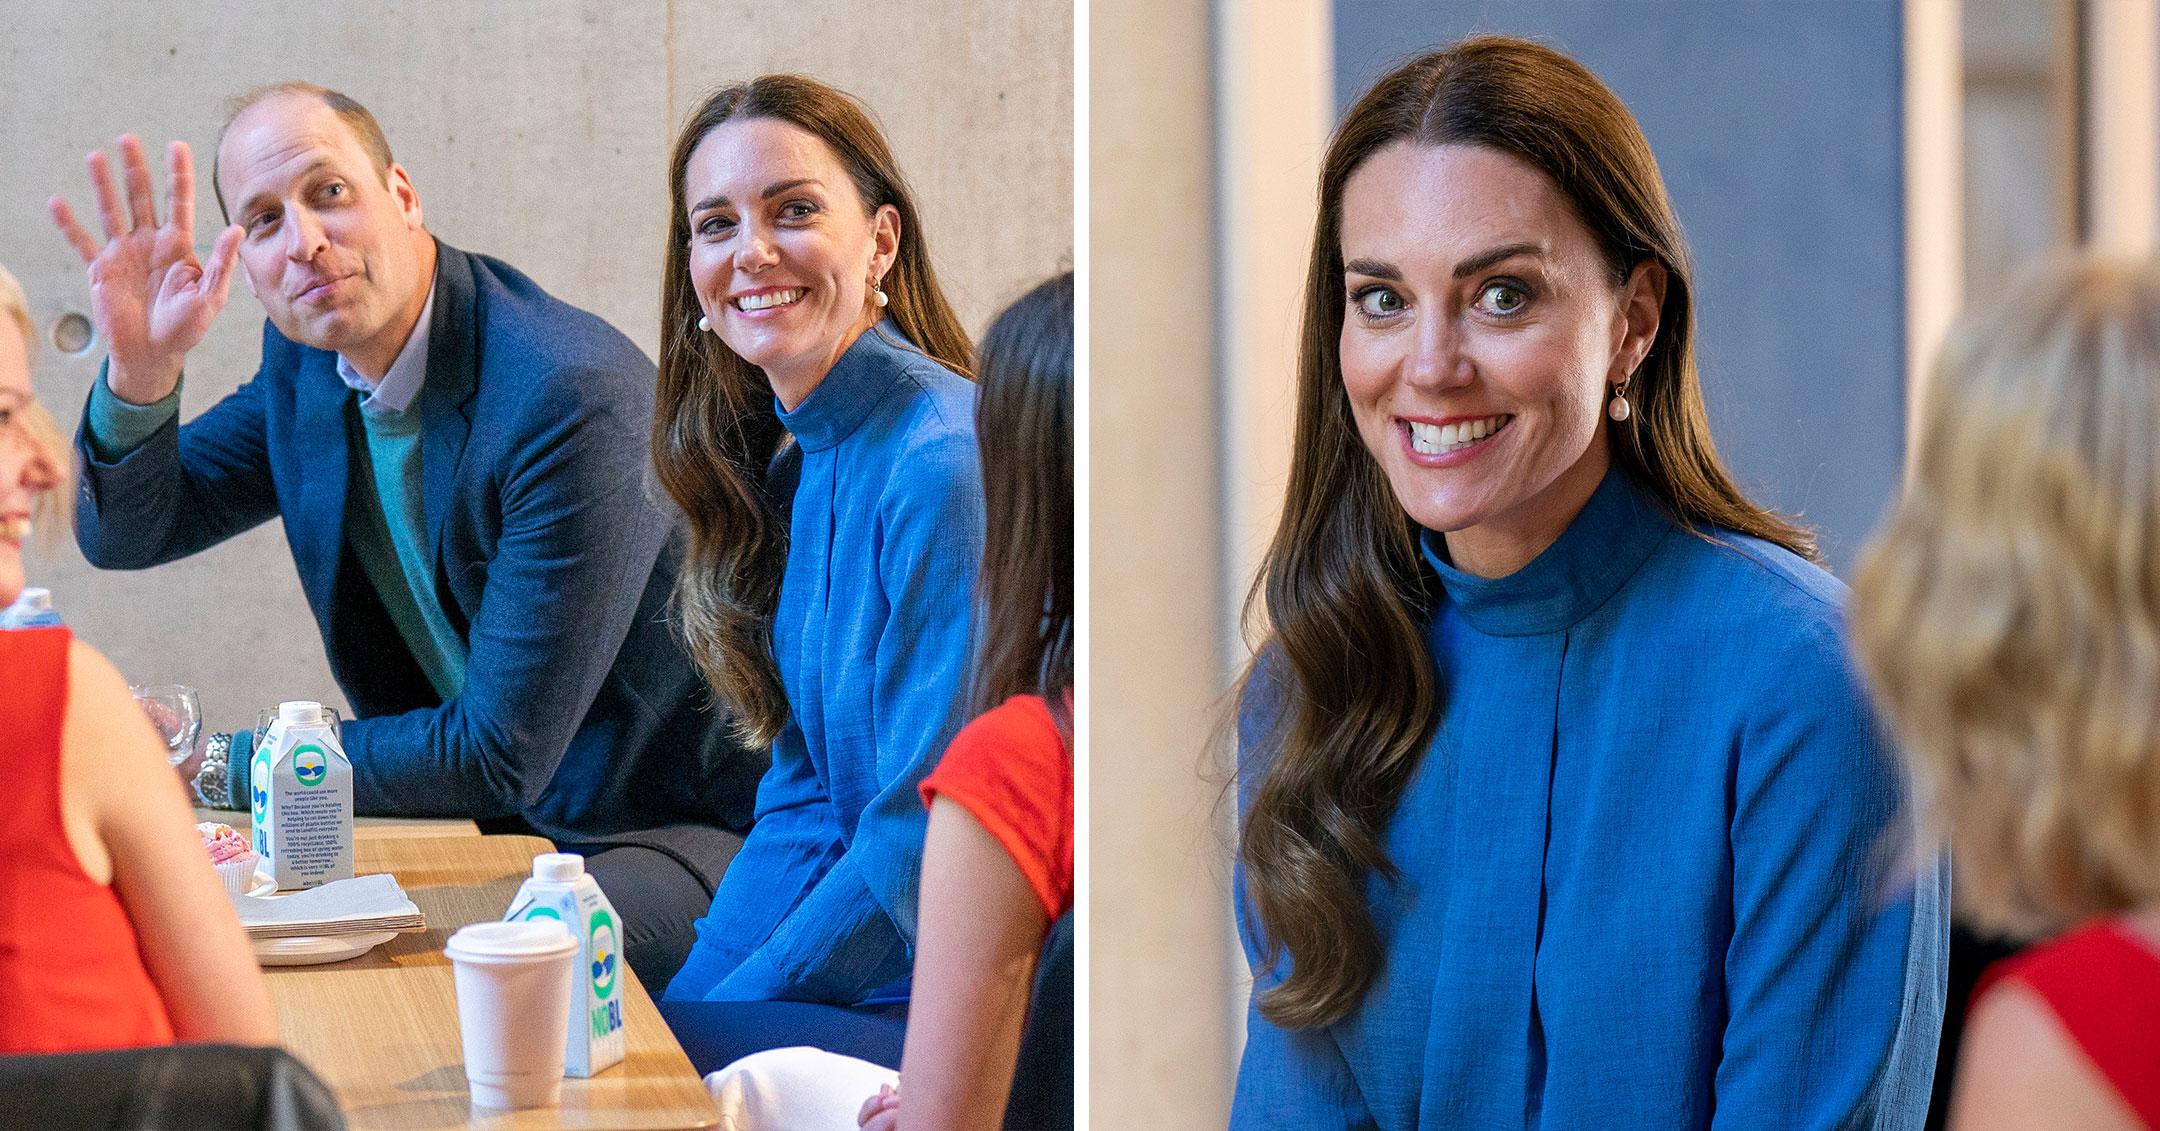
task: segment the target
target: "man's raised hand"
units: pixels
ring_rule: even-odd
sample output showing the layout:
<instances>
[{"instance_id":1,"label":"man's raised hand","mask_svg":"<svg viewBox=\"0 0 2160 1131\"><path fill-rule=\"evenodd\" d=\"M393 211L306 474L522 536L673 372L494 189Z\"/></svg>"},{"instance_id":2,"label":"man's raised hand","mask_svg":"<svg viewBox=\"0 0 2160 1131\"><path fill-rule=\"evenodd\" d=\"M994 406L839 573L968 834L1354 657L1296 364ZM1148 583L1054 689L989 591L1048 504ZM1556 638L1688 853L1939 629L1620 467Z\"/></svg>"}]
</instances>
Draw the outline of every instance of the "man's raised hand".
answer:
<instances>
[{"instance_id":1,"label":"man's raised hand","mask_svg":"<svg viewBox=\"0 0 2160 1131\"><path fill-rule=\"evenodd\" d=\"M109 349L108 380L113 393L129 403L147 404L168 396L177 384L187 353L199 344L226 301L243 229L234 224L218 234L207 265L196 258L194 247L194 171L189 146L176 140L169 147L168 217L162 226L158 222L148 166L140 141L131 134L118 138L127 193L125 214L104 151L92 152L86 159L106 238L102 245L84 229L65 200L57 195L48 201L53 220L87 265L94 320Z\"/></svg>"}]
</instances>

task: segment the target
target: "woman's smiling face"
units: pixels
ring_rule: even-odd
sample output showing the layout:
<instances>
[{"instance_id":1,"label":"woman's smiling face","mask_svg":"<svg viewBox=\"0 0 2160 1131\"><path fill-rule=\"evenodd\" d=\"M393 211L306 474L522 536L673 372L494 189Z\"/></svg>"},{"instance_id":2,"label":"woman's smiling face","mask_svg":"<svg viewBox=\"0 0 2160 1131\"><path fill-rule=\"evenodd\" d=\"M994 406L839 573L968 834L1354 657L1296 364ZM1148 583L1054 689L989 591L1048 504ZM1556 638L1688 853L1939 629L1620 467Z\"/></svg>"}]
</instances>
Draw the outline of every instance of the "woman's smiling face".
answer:
<instances>
[{"instance_id":1,"label":"woman's smiling face","mask_svg":"<svg viewBox=\"0 0 2160 1131\"><path fill-rule=\"evenodd\" d=\"M25 583L21 560L22 544L28 534L33 512L41 495L58 484L61 475L57 453L48 451L29 421L34 408L27 346L14 320L0 308L0 607L15 601Z\"/></svg>"},{"instance_id":2,"label":"woman's smiling face","mask_svg":"<svg viewBox=\"0 0 2160 1131\"><path fill-rule=\"evenodd\" d=\"M782 404L791 410L805 398L862 331L877 321L871 285L891 267L900 237L898 211L890 205L869 209L843 162L822 139L791 123L768 117L727 121L703 136L688 160L684 181L690 238L689 270L699 303L712 328L737 355L765 372Z\"/></svg>"},{"instance_id":3,"label":"woman's smiling face","mask_svg":"<svg viewBox=\"0 0 2160 1131\"><path fill-rule=\"evenodd\" d=\"M1397 142L1366 158L1344 185L1340 230L1347 307L1338 348L1343 382L1362 441L1383 469L1400 504L1417 524L1444 533L1458 567L1497 576L1519 568L1558 537L1593 492L1611 462L1603 420L1611 384L1634 371L1654 338L1664 276L1654 263L1636 268L1625 283L1617 283L1594 238L1550 177L1513 155L1488 147Z\"/></svg>"}]
</instances>

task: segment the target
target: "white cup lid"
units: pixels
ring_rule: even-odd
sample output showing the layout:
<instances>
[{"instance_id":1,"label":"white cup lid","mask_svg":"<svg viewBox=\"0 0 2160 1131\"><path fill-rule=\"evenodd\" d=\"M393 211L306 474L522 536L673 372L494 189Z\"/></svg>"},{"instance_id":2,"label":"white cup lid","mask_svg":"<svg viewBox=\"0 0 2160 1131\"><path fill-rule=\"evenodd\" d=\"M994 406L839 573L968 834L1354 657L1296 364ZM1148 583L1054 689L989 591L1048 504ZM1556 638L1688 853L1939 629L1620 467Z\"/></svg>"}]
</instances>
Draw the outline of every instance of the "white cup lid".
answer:
<instances>
[{"instance_id":1,"label":"white cup lid","mask_svg":"<svg viewBox=\"0 0 2160 1131\"><path fill-rule=\"evenodd\" d=\"M445 954L454 960L485 962L552 958L575 951L578 944L565 925L557 920L488 921L465 926L453 934L445 948Z\"/></svg>"},{"instance_id":2,"label":"white cup lid","mask_svg":"<svg viewBox=\"0 0 2160 1131\"><path fill-rule=\"evenodd\" d=\"M279 720L289 724L317 724L323 721L323 706L317 701L289 701L279 704Z\"/></svg>"},{"instance_id":3,"label":"white cup lid","mask_svg":"<svg viewBox=\"0 0 2160 1131\"><path fill-rule=\"evenodd\" d=\"M560 853L547 853L534 856L533 878L546 882L573 882L584 874L584 859L580 854Z\"/></svg>"}]
</instances>

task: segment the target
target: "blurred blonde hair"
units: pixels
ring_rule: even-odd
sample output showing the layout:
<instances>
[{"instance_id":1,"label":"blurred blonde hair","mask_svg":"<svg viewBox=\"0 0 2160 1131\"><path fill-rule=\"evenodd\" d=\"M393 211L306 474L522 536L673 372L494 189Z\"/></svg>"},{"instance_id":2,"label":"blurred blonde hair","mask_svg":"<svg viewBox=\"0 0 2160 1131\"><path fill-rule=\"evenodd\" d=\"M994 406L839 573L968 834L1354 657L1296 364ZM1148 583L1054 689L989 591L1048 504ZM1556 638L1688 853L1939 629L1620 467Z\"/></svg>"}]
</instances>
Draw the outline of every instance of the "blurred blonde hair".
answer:
<instances>
[{"instance_id":1,"label":"blurred blonde hair","mask_svg":"<svg viewBox=\"0 0 2160 1131\"><path fill-rule=\"evenodd\" d=\"M1865 553L1854 581L1854 618L1859 656L1915 771L1920 818L1952 844L1959 902L1984 926L2023 936L2160 900L2160 267L2084 258L2051 266L2024 279L1995 308L1962 318L1933 373L1911 483Z\"/></svg>"},{"instance_id":2,"label":"blurred blonde hair","mask_svg":"<svg viewBox=\"0 0 2160 1131\"><path fill-rule=\"evenodd\" d=\"M66 444L54 420L33 395L22 414L22 422L33 445L48 464L55 482L53 487L41 493L36 503L33 518L34 525L48 537L67 527L70 517L66 503L70 496L67 479L71 465ZM16 278L0 265L0 317L12 323L20 333L27 356L34 358L37 340L36 330L24 292Z\"/></svg>"}]
</instances>

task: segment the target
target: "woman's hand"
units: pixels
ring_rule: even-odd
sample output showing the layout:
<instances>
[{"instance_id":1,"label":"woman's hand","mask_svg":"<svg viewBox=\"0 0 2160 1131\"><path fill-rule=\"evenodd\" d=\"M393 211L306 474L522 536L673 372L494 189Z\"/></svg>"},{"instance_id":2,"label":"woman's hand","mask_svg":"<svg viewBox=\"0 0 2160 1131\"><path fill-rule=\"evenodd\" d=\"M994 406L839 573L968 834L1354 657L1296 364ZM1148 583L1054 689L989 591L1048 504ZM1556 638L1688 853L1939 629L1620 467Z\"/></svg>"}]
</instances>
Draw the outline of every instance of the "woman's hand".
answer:
<instances>
[{"instance_id":1,"label":"woman's hand","mask_svg":"<svg viewBox=\"0 0 2160 1131\"><path fill-rule=\"evenodd\" d=\"M858 1114L858 1126L869 1131L894 1131L898 1126L900 1096L897 1088L891 1085L881 1085L879 1093L867 1099Z\"/></svg>"}]
</instances>

